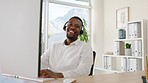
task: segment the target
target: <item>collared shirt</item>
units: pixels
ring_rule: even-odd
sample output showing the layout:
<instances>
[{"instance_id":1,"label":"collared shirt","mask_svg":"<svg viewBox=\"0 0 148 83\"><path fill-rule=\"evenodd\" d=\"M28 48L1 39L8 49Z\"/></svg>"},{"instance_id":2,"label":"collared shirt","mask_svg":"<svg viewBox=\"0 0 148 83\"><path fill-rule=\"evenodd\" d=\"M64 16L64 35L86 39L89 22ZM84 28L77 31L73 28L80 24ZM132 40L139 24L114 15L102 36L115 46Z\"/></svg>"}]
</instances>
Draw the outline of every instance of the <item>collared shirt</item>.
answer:
<instances>
[{"instance_id":1,"label":"collared shirt","mask_svg":"<svg viewBox=\"0 0 148 83\"><path fill-rule=\"evenodd\" d=\"M93 52L91 47L88 43L77 40L74 42L73 42L69 45L65 45L65 44L61 42L62 43L57 43L52 46L52 48L50 48L42 55L41 60L41 67L42 69L46 69L48 68L53 71L56 72L61 72L64 76L65 78L68 77L86 76L89 75L90 71L93 61Z\"/></svg>"}]
</instances>

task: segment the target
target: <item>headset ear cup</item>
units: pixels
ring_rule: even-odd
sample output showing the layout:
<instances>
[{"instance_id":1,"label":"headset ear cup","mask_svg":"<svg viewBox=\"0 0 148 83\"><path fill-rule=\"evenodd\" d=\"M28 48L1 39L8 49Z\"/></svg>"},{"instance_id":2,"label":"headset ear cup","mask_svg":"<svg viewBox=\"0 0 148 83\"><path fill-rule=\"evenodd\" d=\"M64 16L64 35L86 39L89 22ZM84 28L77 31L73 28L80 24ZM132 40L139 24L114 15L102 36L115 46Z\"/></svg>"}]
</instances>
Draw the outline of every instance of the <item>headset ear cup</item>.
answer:
<instances>
[{"instance_id":1,"label":"headset ear cup","mask_svg":"<svg viewBox=\"0 0 148 83\"><path fill-rule=\"evenodd\" d=\"M84 34L83 33L84 28L82 24L82 28L80 32L80 35Z\"/></svg>"},{"instance_id":2,"label":"headset ear cup","mask_svg":"<svg viewBox=\"0 0 148 83\"><path fill-rule=\"evenodd\" d=\"M64 24L63 29L65 32L66 30L66 25L68 22L68 21Z\"/></svg>"},{"instance_id":3,"label":"headset ear cup","mask_svg":"<svg viewBox=\"0 0 148 83\"><path fill-rule=\"evenodd\" d=\"M64 24L63 30L66 31L66 26Z\"/></svg>"},{"instance_id":4,"label":"headset ear cup","mask_svg":"<svg viewBox=\"0 0 148 83\"><path fill-rule=\"evenodd\" d=\"M83 34L83 30L81 30L80 33L81 36Z\"/></svg>"}]
</instances>

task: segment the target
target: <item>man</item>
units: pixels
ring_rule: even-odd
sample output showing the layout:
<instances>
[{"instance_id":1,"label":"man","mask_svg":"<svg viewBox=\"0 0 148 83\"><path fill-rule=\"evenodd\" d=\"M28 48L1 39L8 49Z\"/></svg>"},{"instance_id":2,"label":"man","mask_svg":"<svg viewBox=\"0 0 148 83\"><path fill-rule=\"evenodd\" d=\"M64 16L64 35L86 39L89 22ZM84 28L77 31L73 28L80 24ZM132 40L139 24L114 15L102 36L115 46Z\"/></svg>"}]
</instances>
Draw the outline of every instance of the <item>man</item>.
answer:
<instances>
[{"instance_id":1,"label":"man","mask_svg":"<svg viewBox=\"0 0 148 83\"><path fill-rule=\"evenodd\" d=\"M81 19L79 17L75 16L71 18L70 18L68 22L66 22L63 28L66 32L67 39L63 42L54 44L52 47L53 48L50 48L42 55L41 60L41 66L40 77L47 78L63 78L72 77L85 76L89 75L90 71L93 61L93 52L91 47L88 43L84 42L78 40L78 36L82 34L83 32L83 23Z\"/></svg>"}]
</instances>

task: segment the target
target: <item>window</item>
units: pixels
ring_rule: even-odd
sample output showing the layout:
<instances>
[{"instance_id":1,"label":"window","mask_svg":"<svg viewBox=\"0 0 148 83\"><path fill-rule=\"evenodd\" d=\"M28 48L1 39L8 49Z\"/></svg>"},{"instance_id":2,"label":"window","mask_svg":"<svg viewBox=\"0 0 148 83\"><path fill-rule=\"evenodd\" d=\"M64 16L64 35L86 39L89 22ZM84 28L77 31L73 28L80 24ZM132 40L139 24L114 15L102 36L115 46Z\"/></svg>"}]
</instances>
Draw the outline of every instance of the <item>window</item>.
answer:
<instances>
[{"instance_id":1,"label":"window","mask_svg":"<svg viewBox=\"0 0 148 83\"><path fill-rule=\"evenodd\" d=\"M89 6L89 0L60 0L58 1L62 1L66 2L79 4Z\"/></svg>"},{"instance_id":2,"label":"window","mask_svg":"<svg viewBox=\"0 0 148 83\"><path fill-rule=\"evenodd\" d=\"M49 1L44 1L43 3L42 26L42 52L52 45L53 43L65 40L66 39L66 35L63 29L63 27L65 23L66 22L67 22L70 17L74 16L78 16L82 19L85 19L86 22L89 27L90 19L89 21L89 16L90 9L89 5L88 0L47 0ZM89 34L89 28L85 29L88 31Z\"/></svg>"}]
</instances>

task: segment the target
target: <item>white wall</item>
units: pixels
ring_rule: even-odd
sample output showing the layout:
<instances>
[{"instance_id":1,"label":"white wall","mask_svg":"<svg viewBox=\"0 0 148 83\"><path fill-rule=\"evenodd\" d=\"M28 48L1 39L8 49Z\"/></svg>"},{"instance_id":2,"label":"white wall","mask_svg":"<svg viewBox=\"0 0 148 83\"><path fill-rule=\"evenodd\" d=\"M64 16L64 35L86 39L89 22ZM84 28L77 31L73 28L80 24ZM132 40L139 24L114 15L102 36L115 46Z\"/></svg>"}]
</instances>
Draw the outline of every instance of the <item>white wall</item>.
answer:
<instances>
[{"instance_id":1,"label":"white wall","mask_svg":"<svg viewBox=\"0 0 148 83\"><path fill-rule=\"evenodd\" d=\"M113 51L113 43L114 39L118 38L118 30L116 28L116 10L121 8L128 7L129 7L129 20L131 21L133 20L148 19L148 9L147 11L148 7L148 0L104 0L104 32L105 30L104 35L104 51L111 51L109 50Z\"/></svg>"},{"instance_id":2,"label":"white wall","mask_svg":"<svg viewBox=\"0 0 148 83\"><path fill-rule=\"evenodd\" d=\"M91 38L92 42L93 48L96 52L97 56L96 55L95 66L100 66L101 68L101 63L99 62L102 62L102 56L104 45L103 47L104 41L104 10L103 6L104 8L103 4L103 0L92 0L91 5L92 3L92 11L91 16L92 24L91 22L92 34L92 40Z\"/></svg>"},{"instance_id":3,"label":"white wall","mask_svg":"<svg viewBox=\"0 0 148 83\"><path fill-rule=\"evenodd\" d=\"M92 44L97 53L96 65L94 66L99 67L101 67L102 61L102 53L109 51L113 51L114 40L117 38L118 38L118 30L116 28L116 10L121 8L128 7L129 7L129 20L131 21L135 20L148 19L148 0L92 0L92 28L94 28L94 32L92 40L93 40Z\"/></svg>"}]
</instances>

